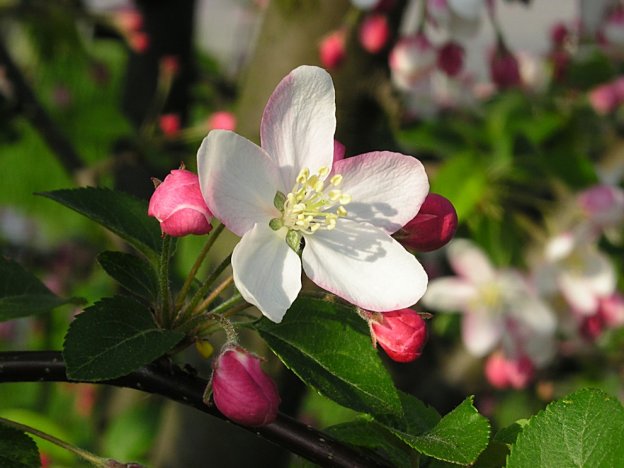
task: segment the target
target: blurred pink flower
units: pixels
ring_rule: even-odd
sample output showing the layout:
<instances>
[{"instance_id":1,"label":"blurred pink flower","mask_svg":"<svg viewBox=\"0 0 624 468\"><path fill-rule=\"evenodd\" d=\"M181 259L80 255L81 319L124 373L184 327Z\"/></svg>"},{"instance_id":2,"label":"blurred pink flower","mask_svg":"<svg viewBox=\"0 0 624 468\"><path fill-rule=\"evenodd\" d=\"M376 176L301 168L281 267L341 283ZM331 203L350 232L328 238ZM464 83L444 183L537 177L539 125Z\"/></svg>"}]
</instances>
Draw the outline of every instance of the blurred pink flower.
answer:
<instances>
[{"instance_id":1,"label":"blurred pink flower","mask_svg":"<svg viewBox=\"0 0 624 468\"><path fill-rule=\"evenodd\" d=\"M226 111L217 111L212 114L208 119L208 129L211 130L217 129L228 130L232 131L235 130L237 122L235 115L233 113Z\"/></svg>"},{"instance_id":2,"label":"blurred pink flower","mask_svg":"<svg viewBox=\"0 0 624 468\"><path fill-rule=\"evenodd\" d=\"M319 45L319 58L322 66L330 70L335 69L340 66L346 57L346 32L343 28L338 30L331 32L322 39Z\"/></svg>"},{"instance_id":3,"label":"blurred pink flower","mask_svg":"<svg viewBox=\"0 0 624 468\"><path fill-rule=\"evenodd\" d=\"M470 241L465 239L455 239L449 244L447 252L450 265L457 275L438 278L431 281L421 302L424 306L443 312L463 312L462 337L465 345L470 353L476 356L483 356L493 349L496 345L505 341L515 349L520 349L536 361L543 359L550 339L555 330L556 322L554 315L550 309L531 289L526 281L518 272L511 270L495 270L482 250Z\"/></svg>"},{"instance_id":4,"label":"blurred pink flower","mask_svg":"<svg viewBox=\"0 0 624 468\"><path fill-rule=\"evenodd\" d=\"M368 52L375 54L381 51L387 43L391 33L387 17L381 14L370 14L362 22L359 31L359 39L362 46Z\"/></svg>"}]
</instances>

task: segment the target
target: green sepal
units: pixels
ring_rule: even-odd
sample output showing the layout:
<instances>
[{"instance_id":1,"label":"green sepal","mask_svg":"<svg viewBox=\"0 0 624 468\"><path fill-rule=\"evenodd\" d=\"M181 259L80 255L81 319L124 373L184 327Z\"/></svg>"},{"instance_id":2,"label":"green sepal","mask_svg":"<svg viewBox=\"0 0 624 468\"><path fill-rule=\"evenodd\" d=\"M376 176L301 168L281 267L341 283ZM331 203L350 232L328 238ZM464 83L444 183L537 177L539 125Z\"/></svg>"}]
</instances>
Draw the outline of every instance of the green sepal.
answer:
<instances>
[{"instance_id":1,"label":"green sepal","mask_svg":"<svg viewBox=\"0 0 624 468\"><path fill-rule=\"evenodd\" d=\"M273 202L275 207L279 210L282 211L284 210L284 206L286 199L287 198L285 194L279 191L277 191L274 198Z\"/></svg>"},{"instance_id":2,"label":"green sepal","mask_svg":"<svg viewBox=\"0 0 624 468\"><path fill-rule=\"evenodd\" d=\"M286 242L293 251L298 254L301 249L301 243L302 235L300 231L293 230L289 230L286 235Z\"/></svg>"},{"instance_id":3,"label":"green sepal","mask_svg":"<svg viewBox=\"0 0 624 468\"><path fill-rule=\"evenodd\" d=\"M270 220L269 225L269 226L272 230L277 231L283 227L283 222L281 218L274 218Z\"/></svg>"}]
</instances>

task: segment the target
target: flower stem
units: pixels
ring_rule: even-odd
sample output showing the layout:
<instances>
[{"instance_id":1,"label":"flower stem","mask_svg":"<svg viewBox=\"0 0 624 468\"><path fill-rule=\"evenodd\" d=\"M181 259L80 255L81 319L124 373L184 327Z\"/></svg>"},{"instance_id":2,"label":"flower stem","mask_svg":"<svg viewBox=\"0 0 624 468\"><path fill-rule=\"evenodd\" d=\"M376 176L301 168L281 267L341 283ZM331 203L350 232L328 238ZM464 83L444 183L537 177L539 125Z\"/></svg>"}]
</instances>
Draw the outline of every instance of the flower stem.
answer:
<instances>
[{"instance_id":1,"label":"flower stem","mask_svg":"<svg viewBox=\"0 0 624 468\"><path fill-rule=\"evenodd\" d=\"M170 310L170 294L171 294L169 286L169 267L171 251L171 237L167 235L164 235L162 244L162 248L159 267L159 300L158 321L160 325L166 328L170 325L171 315Z\"/></svg>"},{"instance_id":2,"label":"flower stem","mask_svg":"<svg viewBox=\"0 0 624 468\"><path fill-rule=\"evenodd\" d=\"M110 466L110 461L87 451L72 445L51 435L26 425L0 417L0 423L11 428L34 435L51 443L67 450L82 458L97 467L105 468Z\"/></svg>"},{"instance_id":3,"label":"flower stem","mask_svg":"<svg viewBox=\"0 0 624 468\"><path fill-rule=\"evenodd\" d=\"M195 293L187 306L179 312L174 322L177 322L183 324L192 316L203 296L207 294L213 284L220 275L231 263L231 254L224 259L210 275L204 283Z\"/></svg>"},{"instance_id":4,"label":"flower stem","mask_svg":"<svg viewBox=\"0 0 624 468\"><path fill-rule=\"evenodd\" d=\"M176 310L179 310L182 306L186 297L199 269L206 257L209 251L225 227L222 223L219 223L213 230L208 237L207 241L197 258L190 271L177 297L176 304Z\"/></svg>"},{"instance_id":5,"label":"flower stem","mask_svg":"<svg viewBox=\"0 0 624 468\"><path fill-rule=\"evenodd\" d=\"M223 291L233 283L233 275L230 275L221 283L195 308L193 312L195 313L199 313L210 305Z\"/></svg>"}]
</instances>

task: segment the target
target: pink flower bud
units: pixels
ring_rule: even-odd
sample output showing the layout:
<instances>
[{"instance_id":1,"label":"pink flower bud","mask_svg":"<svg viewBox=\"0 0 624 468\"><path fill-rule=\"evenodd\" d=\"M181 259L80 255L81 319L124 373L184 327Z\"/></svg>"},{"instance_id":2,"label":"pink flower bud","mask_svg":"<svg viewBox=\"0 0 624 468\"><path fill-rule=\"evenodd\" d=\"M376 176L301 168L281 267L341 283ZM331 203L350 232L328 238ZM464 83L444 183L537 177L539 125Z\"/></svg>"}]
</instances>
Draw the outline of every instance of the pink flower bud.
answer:
<instances>
[{"instance_id":1,"label":"pink flower bud","mask_svg":"<svg viewBox=\"0 0 624 468\"><path fill-rule=\"evenodd\" d=\"M521 84L521 78L518 61L514 55L509 52L502 49L497 49L492 56L490 62L490 76L492 81L497 85L499 89L506 89L518 86Z\"/></svg>"},{"instance_id":2,"label":"pink flower bud","mask_svg":"<svg viewBox=\"0 0 624 468\"><path fill-rule=\"evenodd\" d=\"M601 184L588 188L579 194L577 200L578 204L585 215L591 221L601 227L606 227L616 225L624 220L624 191L618 187L605 184Z\"/></svg>"},{"instance_id":3,"label":"pink flower bud","mask_svg":"<svg viewBox=\"0 0 624 468\"><path fill-rule=\"evenodd\" d=\"M594 88L589 92L588 97L590 104L596 113L601 115L605 115L613 111L619 102L617 95L613 86L609 83L607 83Z\"/></svg>"},{"instance_id":4,"label":"pink flower bud","mask_svg":"<svg viewBox=\"0 0 624 468\"><path fill-rule=\"evenodd\" d=\"M570 35L570 31L564 22L558 22L552 26L550 33L550 37L554 47L559 48L563 47L566 41Z\"/></svg>"},{"instance_id":5,"label":"pink flower bud","mask_svg":"<svg viewBox=\"0 0 624 468\"><path fill-rule=\"evenodd\" d=\"M346 56L346 34L344 30L340 29L325 36L321 41L319 48L319 56L321 64L328 69L336 69L344 60Z\"/></svg>"},{"instance_id":6,"label":"pink flower bud","mask_svg":"<svg viewBox=\"0 0 624 468\"><path fill-rule=\"evenodd\" d=\"M371 14L366 17L360 25L359 34L359 39L362 46L368 52L375 54L381 51L388 41L390 34L390 29L386 15L378 14Z\"/></svg>"},{"instance_id":7,"label":"pink flower bud","mask_svg":"<svg viewBox=\"0 0 624 468\"><path fill-rule=\"evenodd\" d=\"M140 54L146 52L149 47L150 42L149 37L147 33L140 31L130 33L128 41L130 47L135 53Z\"/></svg>"},{"instance_id":8,"label":"pink flower bud","mask_svg":"<svg viewBox=\"0 0 624 468\"><path fill-rule=\"evenodd\" d=\"M156 218L160 223L161 229L164 234L178 237L193 234L199 235L208 233L211 229L210 222L212 215L205 202L200 190L198 175L183 169L171 170L171 172L155 190L149 202L148 215Z\"/></svg>"},{"instance_id":9,"label":"pink flower bud","mask_svg":"<svg viewBox=\"0 0 624 468\"><path fill-rule=\"evenodd\" d=\"M433 193L429 193L416 216L403 227L399 234L398 238L402 244L421 252L431 251L441 247L450 241L455 233L458 223L458 218L454 207L450 201L443 196Z\"/></svg>"},{"instance_id":10,"label":"pink flower bud","mask_svg":"<svg viewBox=\"0 0 624 468\"><path fill-rule=\"evenodd\" d=\"M624 325L624 296L617 292L609 296L599 299L599 304L598 313L602 318L605 324L609 327L620 327Z\"/></svg>"},{"instance_id":11,"label":"pink flower bud","mask_svg":"<svg viewBox=\"0 0 624 468\"><path fill-rule=\"evenodd\" d=\"M113 14L113 19L118 28L123 31L127 33L140 30L143 26L143 17L141 13L138 9L132 8L124 8L117 11Z\"/></svg>"},{"instance_id":12,"label":"pink flower bud","mask_svg":"<svg viewBox=\"0 0 624 468\"><path fill-rule=\"evenodd\" d=\"M338 140L334 139L334 145L333 162L335 162L344 159L346 151L346 149L344 145L340 142Z\"/></svg>"},{"instance_id":13,"label":"pink flower bud","mask_svg":"<svg viewBox=\"0 0 624 468\"><path fill-rule=\"evenodd\" d=\"M605 327L605 323L602 316L598 313L588 316L584 316L580 325L579 331L582 336L589 341L594 341L599 338L603 331Z\"/></svg>"},{"instance_id":14,"label":"pink flower bud","mask_svg":"<svg viewBox=\"0 0 624 468\"><path fill-rule=\"evenodd\" d=\"M464 53L464 48L456 42L449 41L438 50L437 63L438 68L451 77L456 76L463 69Z\"/></svg>"},{"instance_id":15,"label":"pink flower bud","mask_svg":"<svg viewBox=\"0 0 624 468\"><path fill-rule=\"evenodd\" d=\"M160 116L159 121L159 126L163 134L167 136L172 136L176 135L179 131L181 126L180 117L178 114L171 113L169 114L165 114Z\"/></svg>"},{"instance_id":16,"label":"pink flower bud","mask_svg":"<svg viewBox=\"0 0 624 468\"><path fill-rule=\"evenodd\" d=\"M207 122L209 130L217 129L234 131L236 127L237 121L235 116L233 113L226 111L217 111L210 115Z\"/></svg>"},{"instance_id":17,"label":"pink flower bud","mask_svg":"<svg viewBox=\"0 0 624 468\"><path fill-rule=\"evenodd\" d=\"M489 383L494 387L500 389L510 388L520 389L525 388L534 377L535 369L531 360L526 356L522 356L516 359L509 359L504 356L502 352L495 352L488 357L485 366L485 375Z\"/></svg>"},{"instance_id":18,"label":"pink flower bud","mask_svg":"<svg viewBox=\"0 0 624 468\"><path fill-rule=\"evenodd\" d=\"M425 322L421 316L416 312L410 309L401 309L395 311L380 313L381 321L378 322L371 318L370 326L374 341L380 345L391 359L397 362L410 362L420 357L423 348L427 338L427 330Z\"/></svg>"},{"instance_id":19,"label":"pink flower bud","mask_svg":"<svg viewBox=\"0 0 624 468\"><path fill-rule=\"evenodd\" d=\"M212 389L214 402L221 413L233 421L248 426L259 426L268 424L276 420L280 399L277 388L274 382L261 368L260 359L241 348L232 346L225 349L213 363Z\"/></svg>"}]
</instances>

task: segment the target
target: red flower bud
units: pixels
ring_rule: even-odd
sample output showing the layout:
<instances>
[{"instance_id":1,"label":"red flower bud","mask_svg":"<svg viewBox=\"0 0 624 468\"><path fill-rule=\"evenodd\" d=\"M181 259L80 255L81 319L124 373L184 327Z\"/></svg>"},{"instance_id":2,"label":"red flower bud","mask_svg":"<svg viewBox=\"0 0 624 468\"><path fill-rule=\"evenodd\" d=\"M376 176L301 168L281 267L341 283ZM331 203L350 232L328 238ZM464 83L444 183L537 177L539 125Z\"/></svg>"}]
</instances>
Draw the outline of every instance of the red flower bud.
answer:
<instances>
[{"instance_id":1,"label":"red flower bud","mask_svg":"<svg viewBox=\"0 0 624 468\"><path fill-rule=\"evenodd\" d=\"M401 309L395 311L380 313L381 320L378 322L373 319L369 322L374 341L381 346L391 359L398 362L410 362L420 357L423 348L427 338L427 331L425 322L421 316L416 312L410 309Z\"/></svg>"},{"instance_id":2,"label":"red flower bud","mask_svg":"<svg viewBox=\"0 0 624 468\"><path fill-rule=\"evenodd\" d=\"M438 51L437 62L438 68L451 77L456 76L463 69L464 55L464 48L455 42L446 42Z\"/></svg>"},{"instance_id":3,"label":"red flower bud","mask_svg":"<svg viewBox=\"0 0 624 468\"><path fill-rule=\"evenodd\" d=\"M276 419L280 399L275 382L260 368L260 359L241 348L232 346L223 351L213 364L212 390L214 402L218 409L227 417L237 423L249 426L259 426L271 423Z\"/></svg>"},{"instance_id":4,"label":"red flower bud","mask_svg":"<svg viewBox=\"0 0 624 468\"><path fill-rule=\"evenodd\" d=\"M605 324L603 317L597 313L596 314L584 317L580 325L579 331L582 336L589 341L594 341L598 339L604 330Z\"/></svg>"},{"instance_id":5,"label":"red flower bud","mask_svg":"<svg viewBox=\"0 0 624 468\"><path fill-rule=\"evenodd\" d=\"M417 215L403 227L399 234L398 238L402 244L421 252L431 251L441 247L450 241L455 233L458 223L458 218L454 207L450 201L443 196L433 193L429 193L426 198Z\"/></svg>"},{"instance_id":6,"label":"red flower bud","mask_svg":"<svg viewBox=\"0 0 624 468\"><path fill-rule=\"evenodd\" d=\"M161 115L159 119L159 126L164 135L169 136L174 136L179 132L181 124L179 114L170 113Z\"/></svg>"},{"instance_id":7,"label":"red flower bud","mask_svg":"<svg viewBox=\"0 0 624 468\"><path fill-rule=\"evenodd\" d=\"M375 54L381 51L386 44L390 35L390 29L386 15L378 14L371 14L364 19L360 26L359 33L359 39L362 46L368 52Z\"/></svg>"},{"instance_id":8,"label":"red flower bud","mask_svg":"<svg viewBox=\"0 0 624 468\"><path fill-rule=\"evenodd\" d=\"M235 115L233 113L226 111L217 111L210 115L207 122L209 130L217 129L228 130L232 131L235 130L237 122Z\"/></svg>"},{"instance_id":9,"label":"red flower bud","mask_svg":"<svg viewBox=\"0 0 624 468\"><path fill-rule=\"evenodd\" d=\"M155 190L149 202L148 215L156 218L160 223L162 232L169 235L178 237L190 234L207 234L211 229L210 222L212 215L205 202L200 190L198 176L190 171L181 169L173 170Z\"/></svg>"},{"instance_id":10,"label":"red flower bud","mask_svg":"<svg viewBox=\"0 0 624 468\"><path fill-rule=\"evenodd\" d=\"M507 51L499 49L500 50L495 51L490 60L490 72L491 80L497 85L499 89L506 89L518 86L521 84L521 78L518 61L515 56Z\"/></svg>"},{"instance_id":11,"label":"red flower bud","mask_svg":"<svg viewBox=\"0 0 624 468\"><path fill-rule=\"evenodd\" d=\"M526 356L522 356L517 359L508 359L500 352L496 352L489 356L485 365L485 374L488 381L493 387L502 389L511 387L517 389L525 388L533 378L535 370L532 361Z\"/></svg>"},{"instance_id":12,"label":"red flower bud","mask_svg":"<svg viewBox=\"0 0 624 468\"><path fill-rule=\"evenodd\" d=\"M322 39L319 48L320 63L327 69L335 69L343 62L346 56L346 35L344 30L340 29L329 34Z\"/></svg>"}]
</instances>

